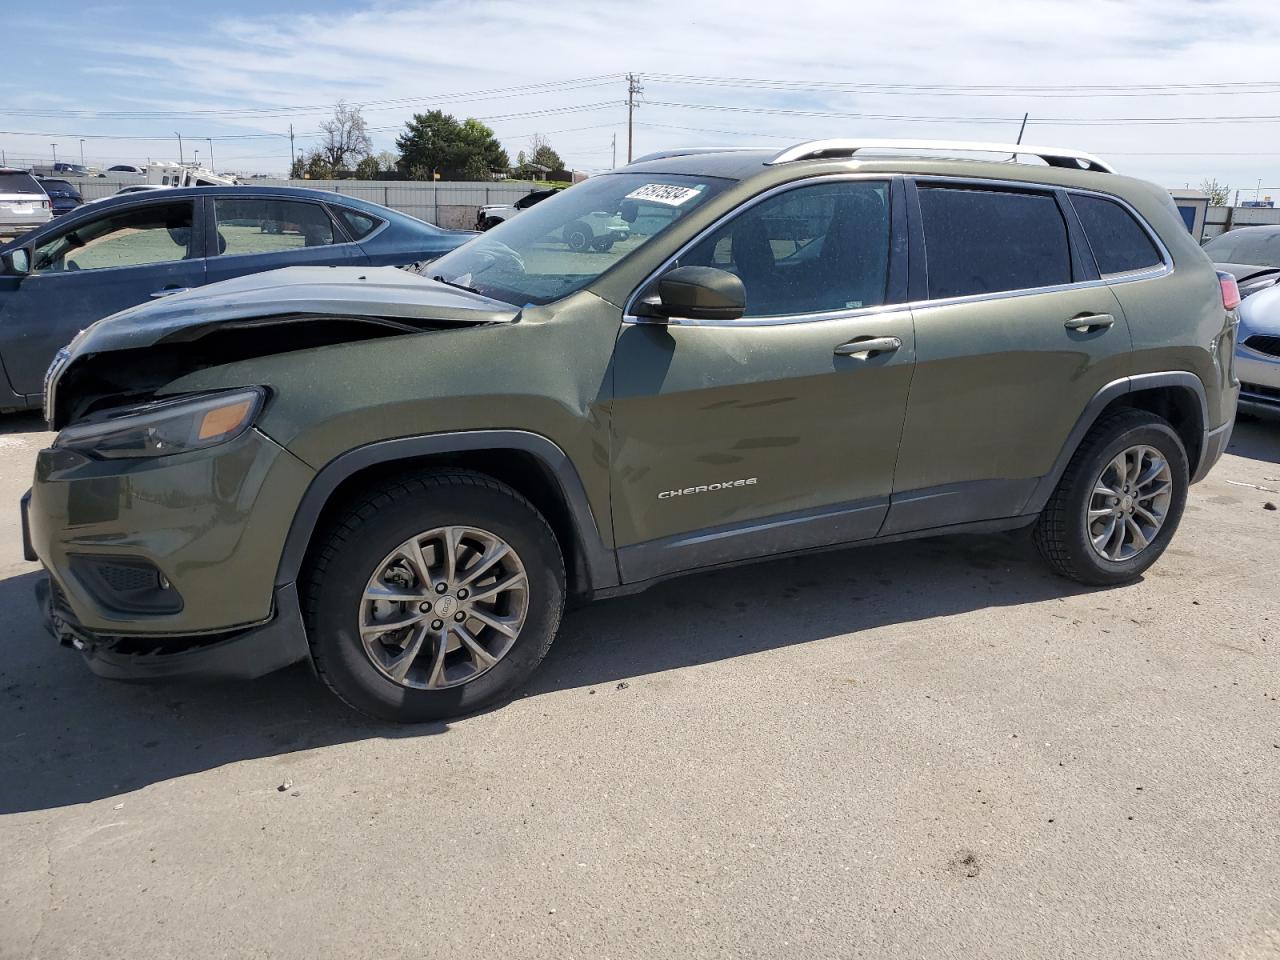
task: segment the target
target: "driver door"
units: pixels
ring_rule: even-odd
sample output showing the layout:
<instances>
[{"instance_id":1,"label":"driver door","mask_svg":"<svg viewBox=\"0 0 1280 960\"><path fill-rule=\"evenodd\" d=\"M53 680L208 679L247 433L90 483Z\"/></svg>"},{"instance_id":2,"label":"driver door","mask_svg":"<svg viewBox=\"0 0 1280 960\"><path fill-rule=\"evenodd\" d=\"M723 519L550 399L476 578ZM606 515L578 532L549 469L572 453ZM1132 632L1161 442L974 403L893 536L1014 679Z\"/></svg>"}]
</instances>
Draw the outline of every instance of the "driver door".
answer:
<instances>
[{"instance_id":1,"label":"driver door","mask_svg":"<svg viewBox=\"0 0 1280 960\"><path fill-rule=\"evenodd\" d=\"M42 392L44 374L58 349L91 323L124 309L205 282L204 249L193 200L153 201L104 213L99 217L79 220L33 247L31 273L17 281L16 286L0 299L0 358L15 392L33 399Z\"/></svg>"},{"instance_id":2,"label":"driver door","mask_svg":"<svg viewBox=\"0 0 1280 960\"><path fill-rule=\"evenodd\" d=\"M746 289L747 314L739 320L644 322L628 317L615 346L613 424L613 520L623 582L637 582L682 570L873 537L886 516L914 361L914 334L906 286L905 236L901 184L886 180L826 179L790 187L765 197L714 228L673 264L710 266L737 274ZM856 344L875 337L885 349L859 353Z\"/></svg>"}]
</instances>

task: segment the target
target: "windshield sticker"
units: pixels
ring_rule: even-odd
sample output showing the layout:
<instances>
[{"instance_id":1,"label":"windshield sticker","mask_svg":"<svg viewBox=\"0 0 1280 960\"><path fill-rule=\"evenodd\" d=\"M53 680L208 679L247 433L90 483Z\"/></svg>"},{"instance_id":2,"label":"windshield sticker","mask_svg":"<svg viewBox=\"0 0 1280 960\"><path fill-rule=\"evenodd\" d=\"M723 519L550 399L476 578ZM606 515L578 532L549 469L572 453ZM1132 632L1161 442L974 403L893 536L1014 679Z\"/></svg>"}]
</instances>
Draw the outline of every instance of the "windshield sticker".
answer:
<instances>
[{"instance_id":1,"label":"windshield sticker","mask_svg":"<svg viewBox=\"0 0 1280 960\"><path fill-rule=\"evenodd\" d=\"M627 194L625 199L648 202L672 206L678 206L682 205L700 193L700 188L694 188L669 184L651 183L640 187Z\"/></svg>"}]
</instances>

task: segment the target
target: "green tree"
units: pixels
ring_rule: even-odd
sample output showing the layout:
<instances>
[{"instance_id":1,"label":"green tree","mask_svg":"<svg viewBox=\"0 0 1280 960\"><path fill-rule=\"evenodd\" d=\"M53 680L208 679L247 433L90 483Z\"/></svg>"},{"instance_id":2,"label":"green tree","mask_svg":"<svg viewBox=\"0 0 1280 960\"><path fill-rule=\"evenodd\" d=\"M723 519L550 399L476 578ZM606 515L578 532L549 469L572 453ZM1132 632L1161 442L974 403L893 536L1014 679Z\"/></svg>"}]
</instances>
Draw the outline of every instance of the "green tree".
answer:
<instances>
[{"instance_id":1,"label":"green tree","mask_svg":"<svg viewBox=\"0 0 1280 960\"><path fill-rule=\"evenodd\" d=\"M332 179L335 172L322 148L316 148L307 155L304 171L305 177L309 179Z\"/></svg>"},{"instance_id":2,"label":"green tree","mask_svg":"<svg viewBox=\"0 0 1280 960\"><path fill-rule=\"evenodd\" d=\"M1202 181L1200 187L1201 191L1208 194L1210 206L1226 206L1230 204L1231 194L1229 185L1220 185L1215 178L1211 180L1207 178Z\"/></svg>"},{"instance_id":3,"label":"green tree","mask_svg":"<svg viewBox=\"0 0 1280 960\"><path fill-rule=\"evenodd\" d=\"M305 155L297 155L292 161L289 175L290 179L302 179L306 176L307 161Z\"/></svg>"},{"instance_id":4,"label":"green tree","mask_svg":"<svg viewBox=\"0 0 1280 960\"><path fill-rule=\"evenodd\" d=\"M368 180L373 180L377 179L381 171L381 167L377 158L373 156L366 156L359 161L355 168L355 175L357 179Z\"/></svg>"},{"instance_id":5,"label":"green tree","mask_svg":"<svg viewBox=\"0 0 1280 960\"><path fill-rule=\"evenodd\" d=\"M529 162L546 167L550 170L559 170L564 169L564 163L561 157L552 147L549 141L545 136L535 133L530 139L531 156Z\"/></svg>"},{"instance_id":6,"label":"green tree","mask_svg":"<svg viewBox=\"0 0 1280 960\"><path fill-rule=\"evenodd\" d=\"M489 127L472 118L460 123L454 117L437 110L415 115L406 125L406 131L397 138L396 144L400 152L399 168L417 176L425 173L427 180L435 172L444 180L488 180L494 171L505 169L509 164L509 158Z\"/></svg>"}]
</instances>

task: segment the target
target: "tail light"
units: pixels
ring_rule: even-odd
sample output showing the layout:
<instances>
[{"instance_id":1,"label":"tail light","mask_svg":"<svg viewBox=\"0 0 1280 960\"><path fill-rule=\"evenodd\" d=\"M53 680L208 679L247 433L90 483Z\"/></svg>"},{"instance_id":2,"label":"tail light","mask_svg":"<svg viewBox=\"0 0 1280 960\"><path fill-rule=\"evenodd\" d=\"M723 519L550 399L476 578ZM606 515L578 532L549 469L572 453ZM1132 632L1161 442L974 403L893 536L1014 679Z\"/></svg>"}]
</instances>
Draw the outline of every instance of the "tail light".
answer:
<instances>
[{"instance_id":1,"label":"tail light","mask_svg":"<svg viewBox=\"0 0 1280 960\"><path fill-rule=\"evenodd\" d=\"M49 209L52 201L46 200L41 200L41 209Z\"/></svg>"},{"instance_id":2,"label":"tail light","mask_svg":"<svg viewBox=\"0 0 1280 960\"><path fill-rule=\"evenodd\" d=\"M1218 271L1217 275L1219 280L1223 305L1226 310L1234 310L1241 302L1241 297L1235 276L1225 271Z\"/></svg>"}]
</instances>

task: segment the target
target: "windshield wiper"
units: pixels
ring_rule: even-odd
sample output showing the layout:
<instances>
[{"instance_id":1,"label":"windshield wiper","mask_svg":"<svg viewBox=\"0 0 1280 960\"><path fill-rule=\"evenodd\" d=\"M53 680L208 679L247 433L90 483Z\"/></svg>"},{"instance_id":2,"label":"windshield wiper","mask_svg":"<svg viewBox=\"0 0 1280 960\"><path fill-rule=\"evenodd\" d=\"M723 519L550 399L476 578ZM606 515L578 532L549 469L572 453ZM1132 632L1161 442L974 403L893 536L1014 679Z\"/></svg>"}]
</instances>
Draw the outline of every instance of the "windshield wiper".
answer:
<instances>
[{"instance_id":1,"label":"windshield wiper","mask_svg":"<svg viewBox=\"0 0 1280 960\"><path fill-rule=\"evenodd\" d=\"M476 288L445 279L442 275L437 275L430 278L436 281L452 287L483 296L482 292Z\"/></svg>"}]
</instances>

